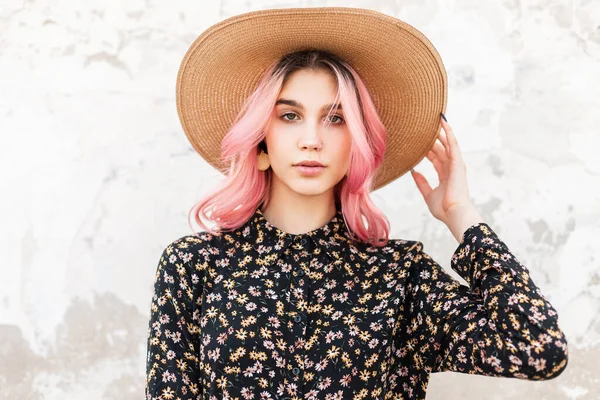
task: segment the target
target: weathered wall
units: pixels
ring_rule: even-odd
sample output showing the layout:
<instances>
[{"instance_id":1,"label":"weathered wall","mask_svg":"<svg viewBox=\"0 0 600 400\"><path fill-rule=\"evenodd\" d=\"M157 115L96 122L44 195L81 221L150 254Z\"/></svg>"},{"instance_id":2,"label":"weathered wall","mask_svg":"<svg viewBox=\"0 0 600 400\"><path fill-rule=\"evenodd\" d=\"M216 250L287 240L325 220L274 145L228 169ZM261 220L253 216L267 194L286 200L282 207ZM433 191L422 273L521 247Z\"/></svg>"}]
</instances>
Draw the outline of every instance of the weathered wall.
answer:
<instances>
[{"instance_id":1,"label":"weathered wall","mask_svg":"<svg viewBox=\"0 0 600 400\"><path fill-rule=\"evenodd\" d=\"M189 232L186 215L193 202L219 178L192 149L181 130L175 109L174 82L181 58L195 37L209 25L234 14L268 7L341 5L372 8L408 21L427 35L440 52L448 70L450 85L448 115L467 161L471 193L482 214L524 264L558 310L570 344L570 366L559 378L546 382L532 382L444 373L431 376L428 399L479 399L483 389L488 399L598 399L600 346L600 200L600 112L600 1L516 0L485 2L471 0L343 1L135 1L3 0L0 9L0 202L2 213L0 227L0 399L141 399L143 390L146 327L155 268L162 249L173 239ZM409 174L374 194L376 200L392 221L393 237L420 238L439 262L446 267L457 244L446 227L430 215ZM436 178L426 159L420 167L434 184Z\"/></svg>"}]
</instances>

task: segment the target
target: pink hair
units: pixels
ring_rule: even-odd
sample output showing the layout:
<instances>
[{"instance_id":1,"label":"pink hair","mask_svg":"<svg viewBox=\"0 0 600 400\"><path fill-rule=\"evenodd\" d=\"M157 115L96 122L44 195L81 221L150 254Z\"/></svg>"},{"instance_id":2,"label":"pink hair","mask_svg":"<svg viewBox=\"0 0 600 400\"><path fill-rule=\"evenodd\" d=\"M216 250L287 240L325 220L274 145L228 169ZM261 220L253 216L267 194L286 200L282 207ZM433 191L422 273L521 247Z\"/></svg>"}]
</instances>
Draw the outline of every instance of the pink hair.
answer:
<instances>
[{"instance_id":1,"label":"pink hair","mask_svg":"<svg viewBox=\"0 0 600 400\"><path fill-rule=\"evenodd\" d=\"M288 54L268 68L261 77L254 92L247 98L230 129L221 141L221 162L229 167L224 171L225 179L216 189L197 202L190 211L199 225L208 232L215 234L220 231L235 230L245 223L260 205L268 206L272 169L261 171L257 168L258 148L265 136L265 131L277 99L287 77L296 70L307 68L327 68L336 76L338 87L335 104L339 98L345 113L345 119L352 138L351 161L347 175L335 187L336 203L340 204L348 231L360 240L376 246L387 245L390 226L387 218L375 205L369 197L374 177L383 160L386 144L386 131L377 113L367 88L358 74L350 65L327 52L312 50ZM201 221L201 217L216 223L217 228L212 230ZM368 226L363 221L363 216Z\"/></svg>"}]
</instances>

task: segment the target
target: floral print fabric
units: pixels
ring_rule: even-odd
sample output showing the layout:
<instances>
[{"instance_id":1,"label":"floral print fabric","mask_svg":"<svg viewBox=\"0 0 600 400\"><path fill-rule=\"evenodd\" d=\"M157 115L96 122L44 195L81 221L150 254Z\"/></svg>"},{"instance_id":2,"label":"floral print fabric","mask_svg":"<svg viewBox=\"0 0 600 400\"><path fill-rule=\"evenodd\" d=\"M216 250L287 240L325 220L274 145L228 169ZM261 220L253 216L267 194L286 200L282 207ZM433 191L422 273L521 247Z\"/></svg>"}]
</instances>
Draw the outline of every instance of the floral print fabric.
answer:
<instances>
[{"instance_id":1,"label":"floral print fabric","mask_svg":"<svg viewBox=\"0 0 600 400\"><path fill-rule=\"evenodd\" d=\"M450 265L469 285L460 284L424 251L422 241L394 239L380 248L350 239L341 210L323 227L303 234L287 234L269 223L258 208L246 224L234 231L212 235L206 232L182 237L168 244L159 260L152 299L147 346L146 399L262 399L424 399L431 372L447 371L535 380L554 379L568 364L567 339L558 324L557 312L534 283L527 270L485 222L469 227L451 258Z\"/></svg>"}]
</instances>

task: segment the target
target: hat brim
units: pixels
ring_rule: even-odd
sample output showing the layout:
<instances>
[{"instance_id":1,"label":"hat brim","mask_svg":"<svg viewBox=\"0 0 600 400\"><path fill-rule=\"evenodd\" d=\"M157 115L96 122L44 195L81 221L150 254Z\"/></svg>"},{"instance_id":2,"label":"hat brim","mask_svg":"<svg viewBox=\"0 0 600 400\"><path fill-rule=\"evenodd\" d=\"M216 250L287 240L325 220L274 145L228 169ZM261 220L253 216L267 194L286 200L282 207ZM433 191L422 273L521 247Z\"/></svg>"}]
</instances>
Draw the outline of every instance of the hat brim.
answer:
<instances>
[{"instance_id":1,"label":"hat brim","mask_svg":"<svg viewBox=\"0 0 600 400\"><path fill-rule=\"evenodd\" d=\"M192 146L207 162L220 171L226 170L220 160L221 142L239 112L244 101L254 90L259 78L268 66L290 52L311 48L322 49L334 54L352 65L366 84L378 113L388 133L384 160L374 179L373 191L400 177L420 162L432 147L440 131L440 113L445 112L447 101L447 74L439 54L431 42L417 29L405 22L380 12L360 8L338 7L317 7L313 8L287 8L260 10L233 16L208 28L194 41L184 56L177 76L176 99L179 118L185 133Z\"/></svg>"}]
</instances>

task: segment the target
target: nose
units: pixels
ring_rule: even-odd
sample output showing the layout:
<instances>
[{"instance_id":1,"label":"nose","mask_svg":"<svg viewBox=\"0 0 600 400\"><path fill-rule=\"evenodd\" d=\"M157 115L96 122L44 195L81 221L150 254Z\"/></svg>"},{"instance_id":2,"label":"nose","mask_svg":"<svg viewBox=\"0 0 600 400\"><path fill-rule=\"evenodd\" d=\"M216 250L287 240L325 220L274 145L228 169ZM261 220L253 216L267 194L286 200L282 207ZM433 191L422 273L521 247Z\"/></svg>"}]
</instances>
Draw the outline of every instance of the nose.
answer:
<instances>
[{"instance_id":1,"label":"nose","mask_svg":"<svg viewBox=\"0 0 600 400\"><path fill-rule=\"evenodd\" d=\"M299 140L299 149L320 150L322 147L322 141L320 135L320 125L317 123L307 123L305 128Z\"/></svg>"}]
</instances>

